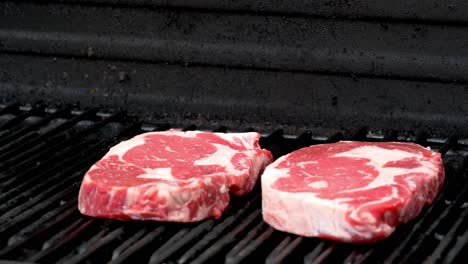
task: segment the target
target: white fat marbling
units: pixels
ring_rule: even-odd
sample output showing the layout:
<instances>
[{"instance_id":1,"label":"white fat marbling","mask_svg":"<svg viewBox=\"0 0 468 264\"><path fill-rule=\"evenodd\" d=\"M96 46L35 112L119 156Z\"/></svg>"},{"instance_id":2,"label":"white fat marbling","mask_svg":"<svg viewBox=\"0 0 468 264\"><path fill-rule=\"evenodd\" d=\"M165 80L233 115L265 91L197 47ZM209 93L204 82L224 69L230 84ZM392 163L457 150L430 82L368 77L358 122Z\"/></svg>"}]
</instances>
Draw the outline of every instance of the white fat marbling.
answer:
<instances>
[{"instance_id":1,"label":"white fat marbling","mask_svg":"<svg viewBox=\"0 0 468 264\"><path fill-rule=\"evenodd\" d=\"M216 165L223 164L224 168L226 169L226 173L229 174L236 175L240 173L240 171L236 169L231 160L238 151L234 150L231 148L227 146L219 144L213 144L216 148L217 149L215 153L211 154L204 158L195 161L194 164L195 166L200 165Z\"/></svg>"},{"instance_id":2,"label":"white fat marbling","mask_svg":"<svg viewBox=\"0 0 468 264\"><path fill-rule=\"evenodd\" d=\"M308 184L308 186L316 189L327 188L328 186L329 185L327 181L314 181L316 182L312 182Z\"/></svg>"},{"instance_id":3,"label":"white fat marbling","mask_svg":"<svg viewBox=\"0 0 468 264\"><path fill-rule=\"evenodd\" d=\"M169 167L167 168L160 168L148 169L144 169L146 173L141 175L137 176L137 178L154 179L167 180L177 180L173 177L172 173L172 169Z\"/></svg>"}]
</instances>

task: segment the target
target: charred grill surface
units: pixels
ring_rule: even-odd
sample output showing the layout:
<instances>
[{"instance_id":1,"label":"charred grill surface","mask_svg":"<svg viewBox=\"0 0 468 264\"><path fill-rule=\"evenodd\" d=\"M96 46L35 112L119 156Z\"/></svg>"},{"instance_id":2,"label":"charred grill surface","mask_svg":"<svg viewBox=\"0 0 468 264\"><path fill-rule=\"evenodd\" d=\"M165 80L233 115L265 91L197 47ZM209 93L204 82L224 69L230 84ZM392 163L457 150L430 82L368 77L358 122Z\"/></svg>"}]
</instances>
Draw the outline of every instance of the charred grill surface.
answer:
<instances>
[{"instance_id":1,"label":"charred grill surface","mask_svg":"<svg viewBox=\"0 0 468 264\"><path fill-rule=\"evenodd\" d=\"M130 221L126 222L91 218L83 216L77 211L77 195L81 180L86 170L112 146L122 140L142 132L169 129L169 124L140 124L136 118L129 117L123 113L109 113L94 109L78 110L74 107L65 105L53 108L40 104L25 107L18 104L6 104L0 108L0 260L46 263L55 262L77 263L82 262L93 263L137 261L141 263L200 263L218 261L229 263L249 262L255 258L261 258L267 263L336 263L419 262L427 261L439 263L456 262L466 258L468 243L468 184L466 180L468 141L454 136L435 138L426 133L411 134L394 131L386 131L376 134L366 129L354 131L336 131L327 135L320 135L310 131L294 136L284 135L280 129L262 136L261 145L273 152L275 158L304 146L341 140L393 140L417 142L442 152L447 176L446 184L433 205L425 209L417 219L400 227L390 238L373 245L353 245L318 239L300 237L276 231L262 221L260 191L258 187L247 196L233 200L229 208L219 220L210 219L196 224L184 224ZM237 131L235 127L224 127L198 128L189 123L181 129L201 129L224 132Z\"/></svg>"}]
</instances>

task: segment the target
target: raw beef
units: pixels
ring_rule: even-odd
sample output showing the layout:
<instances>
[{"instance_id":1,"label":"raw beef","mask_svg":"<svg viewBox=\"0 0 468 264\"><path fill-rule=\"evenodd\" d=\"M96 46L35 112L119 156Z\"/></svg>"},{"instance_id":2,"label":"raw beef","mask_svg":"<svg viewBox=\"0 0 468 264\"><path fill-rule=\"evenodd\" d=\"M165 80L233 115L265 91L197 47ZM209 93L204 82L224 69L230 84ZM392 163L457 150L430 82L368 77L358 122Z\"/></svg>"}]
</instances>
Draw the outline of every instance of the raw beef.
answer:
<instances>
[{"instance_id":1,"label":"raw beef","mask_svg":"<svg viewBox=\"0 0 468 264\"><path fill-rule=\"evenodd\" d=\"M270 152L259 147L259 133L214 133L194 131L182 132L175 129L163 132L152 132L139 135L115 146L85 174L79 194L79 209L81 213L91 216L126 220L130 219L184 222L194 222L210 217L219 218L230 201L229 192L234 195L242 195L252 190L259 175L272 160Z\"/></svg>"},{"instance_id":2,"label":"raw beef","mask_svg":"<svg viewBox=\"0 0 468 264\"><path fill-rule=\"evenodd\" d=\"M404 223L416 217L424 206L432 202L441 188L445 177L441 155L417 144L390 142L383 143L361 142L345 142L317 145L301 149L280 158L266 168L262 178L263 217L266 222L276 229L304 236L326 238L340 241L361 243L377 241L389 236L399 224Z\"/></svg>"}]
</instances>

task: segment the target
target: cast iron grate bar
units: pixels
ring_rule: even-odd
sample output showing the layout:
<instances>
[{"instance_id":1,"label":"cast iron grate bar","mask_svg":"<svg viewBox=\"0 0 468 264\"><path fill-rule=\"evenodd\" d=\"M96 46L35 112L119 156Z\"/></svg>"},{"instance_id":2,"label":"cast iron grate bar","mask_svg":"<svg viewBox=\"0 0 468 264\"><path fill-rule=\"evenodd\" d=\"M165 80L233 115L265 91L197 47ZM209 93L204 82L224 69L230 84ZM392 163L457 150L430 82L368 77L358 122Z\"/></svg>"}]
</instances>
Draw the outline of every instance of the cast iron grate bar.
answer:
<instances>
[{"instance_id":1,"label":"cast iron grate bar","mask_svg":"<svg viewBox=\"0 0 468 264\"><path fill-rule=\"evenodd\" d=\"M297 237L287 236L269 255L266 259L266 264L273 264L282 263L287 256L289 255L297 248L304 238L302 237Z\"/></svg>"},{"instance_id":2,"label":"cast iron grate bar","mask_svg":"<svg viewBox=\"0 0 468 264\"><path fill-rule=\"evenodd\" d=\"M145 235L146 230L142 230L126 241L123 244L113 251L112 256L112 263L116 264L119 263L123 263L134 254L143 248L147 246L155 240L158 239L159 235L165 231L167 227L160 226L152 230L154 231L149 232Z\"/></svg>"},{"instance_id":3,"label":"cast iron grate bar","mask_svg":"<svg viewBox=\"0 0 468 264\"><path fill-rule=\"evenodd\" d=\"M46 115L46 116L41 118L40 121L38 121L32 124L27 125L24 127L20 129L10 129L1 134L0 142L0 146L1 145L14 139L22 136L28 132L38 128L46 124L54 119L61 117L67 117L69 114L72 108L72 106L67 106L65 107L55 111L54 113Z\"/></svg>"},{"instance_id":4,"label":"cast iron grate bar","mask_svg":"<svg viewBox=\"0 0 468 264\"><path fill-rule=\"evenodd\" d=\"M244 238L237 242L233 248L227 253L225 260L226 263L236 263L239 261L243 260L246 256L240 256L236 254L238 253L250 243L260 234L267 228L267 226L264 222L260 221L245 235L245 237Z\"/></svg>"},{"instance_id":5,"label":"cast iron grate bar","mask_svg":"<svg viewBox=\"0 0 468 264\"><path fill-rule=\"evenodd\" d=\"M51 185L50 188L44 189L43 192L36 195L32 195L28 198L25 194L26 199L16 202L18 200L11 200L7 203L3 204L1 208L2 215L0 218L0 223L7 222L11 222L13 218L20 213L27 210L31 207L38 203L40 203L43 199L69 185L79 181L80 177L79 173L71 177L65 179L59 183L55 185Z\"/></svg>"},{"instance_id":6,"label":"cast iron grate bar","mask_svg":"<svg viewBox=\"0 0 468 264\"><path fill-rule=\"evenodd\" d=\"M112 141L108 138L104 137L98 140L98 143L93 143L93 140L85 139L77 145L73 145L58 152L47 154L47 158L40 160L30 159L30 164L29 169L24 169L25 167L18 165L10 168L6 171L0 174L0 187L6 188L18 181L19 185L0 195L0 201L5 199L10 196L21 191L24 186L30 185L36 181L39 180L40 176L46 176L54 172L54 170L70 170L84 165L86 166L97 158L92 156L99 155ZM86 147L91 153L83 158ZM121 133L127 132L125 128L123 131L118 131ZM59 163L55 162L58 159L62 161ZM82 161L77 164L76 160ZM64 159L60 157L69 157Z\"/></svg>"},{"instance_id":7,"label":"cast iron grate bar","mask_svg":"<svg viewBox=\"0 0 468 264\"><path fill-rule=\"evenodd\" d=\"M50 235L53 230L63 227L63 221L72 221L71 216L76 213L76 200L69 200L66 205L46 214L37 221L28 226L19 232L10 237L7 247L0 251L0 259L15 259L15 256L21 256L21 249L26 248L33 243L40 243L39 240ZM53 219L52 221L47 221L49 217Z\"/></svg>"},{"instance_id":8,"label":"cast iron grate bar","mask_svg":"<svg viewBox=\"0 0 468 264\"><path fill-rule=\"evenodd\" d=\"M47 240L43 242L42 247L42 249L47 249L61 246L61 244L69 242L69 239L73 237L73 235L77 235L83 230L94 223L95 221L92 219L88 219L81 217L80 218L73 222L67 224L69 225L53 236L48 238ZM65 238L67 239L62 239Z\"/></svg>"},{"instance_id":9,"label":"cast iron grate bar","mask_svg":"<svg viewBox=\"0 0 468 264\"><path fill-rule=\"evenodd\" d=\"M163 263L166 259L186 245L202 235L204 233L212 229L215 220L209 219L192 228L186 228L181 230L166 243L153 253L150 259L149 263Z\"/></svg>"},{"instance_id":10,"label":"cast iron grate bar","mask_svg":"<svg viewBox=\"0 0 468 264\"><path fill-rule=\"evenodd\" d=\"M22 179L18 184L10 189L10 190L0 194L0 212L2 212L3 208L20 202L43 190L48 186L52 186L64 179L75 171L79 170L84 167L91 165L93 161L102 155L102 147L109 146L106 144L95 144L85 151L76 153L63 161L57 166L52 165L47 168L47 167L39 173L33 174L36 170L35 168L26 171L16 176L12 176L10 180L0 184L5 189L8 183ZM79 159L80 163L75 162Z\"/></svg>"},{"instance_id":11,"label":"cast iron grate bar","mask_svg":"<svg viewBox=\"0 0 468 264\"><path fill-rule=\"evenodd\" d=\"M80 159L80 155L100 149L107 146L108 144L105 140L95 143L89 140L83 140L81 145L72 147L53 153L45 152L49 155L47 158L40 160L36 159L31 161L36 161L34 165L29 167L13 166L8 170L1 173L0 180L0 185L3 189L16 184L16 188L11 188L10 192L18 192L16 189L20 185L24 186L38 180L41 176L52 175L56 172L62 170L66 170L73 169L70 167L79 167L87 164L86 162L90 158L84 158ZM60 163L55 162L57 157L67 157L62 159ZM3 200L3 196L7 196L7 192L0 196ZM76 163L77 159L84 162Z\"/></svg>"},{"instance_id":12,"label":"cast iron grate bar","mask_svg":"<svg viewBox=\"0 0 468 264\"><path fill-rule=\"evenodd\" d=\"M92 249L93 245L94 245L103 239L111 232L111 228L108 226L104 226L106 227L102 228L96 232L93 232L93 234L85 239L74 241L78 243L73 251L64 251L64 252L61 257L59 257L57 262L60 263L64 263L69 260L74 259L80 259L83 254L90 255L91 255L91 253L87 251ZM51 256L54 257L58 257L56 256Z\"/></svg>"},{"instance_id":13,"label":"cast iron grate bar","mask_svg":"<svg viewBox=\"0 0 468 264\"><path fill-rule=\"evenodd\" d=\"M99 237L93 245L87 250L85 250L83 254L79 254L66 261L67 263L72 264L76 264L81 262L100 249L113 241L119 238L124 232L124 228L120 227L103 237Z\"/></svg>"},{"instance_id":14,"label":"cast iron grate bar","mask_svg":"<svg viewBox=\"0 0 468 264\"><path fill-rule=\"evenodd\" d=\"M33 106L31 109L26 112L20 114L6 122L0 125L0 131L6 129L11 128L17 125L22 121L25 119L30 116L35 115L42 113L46 106L45 104L40 104Z\"/></svg>"},{"instance_id":15,"label":"cast iron grate bar","mask_svg":"<svg viewBox=\"0 0 468 264\"><path fill-rule=\"evenodd\" d=\"M15 232L15 228L19 226L25 226L27 220L37 217L46 210L47 210L51 207L55 207L59 204L61 199L65 199L73 195L77 195L78 188L78 184L74 184L48 199L43 200L42 202L31 207L27 210L21 213L17 214L13 216L6 214L2 217L1 222L0 235L3 237L7 237ZM7 219L7 216L11 218ZM11 220L7 222L6 220Z\"/></svg>"},{"instance_id":16,"label":"cast iron grate bar","mask_svg":"<svg viewBox=\"0 0 468 264\"><path fill-rule=\"evenodd\" d=\"M66 249L66 246L72 243L77 243L78 237L91 230L92 224L96 221L92 220L88 220L81 218L76 222L72 223L72 225L60 232L44 243L41 251L26 260L33 262L48 262L48 263L56 261L57 257L63 253L63 249Z\"/></svg>"},{"instance_id":17,"label":"cast iron grate bar","mask_svg":"<svg viewBox=\"0 0 468 264\"><path fill-rule=\"evenodd\" d=\"M15 111L17 109L19 109L20 105L18 102L16 102L8 104L2 108L0 108L0 116L3 115L8 114Z\"/></svg>"},{"instance_id":18,"label":"cast iron grate bar","mask_svg":"<svg viewBox=\"0 0 468 264\"><path fill-rule=\"evenodd\" d=\"M462 235L458 236L454 244L447 254L446 260L445 258L446 263L462 263L463 260L466 260L466 258L468 247L468 228Z\"/></svg>"},{"instance_id":19,"label":"cast iron grate bar","mask_svg":"<svg viewBox=\"0 0 468 264\"><path fill-rule=\"evenodd\" d=\"M137 249L141 248L145 244L148 242L142 242L145 241L145 237L148 237L149 234L145 236L148 232L147 228L143 228L143 229L139 231L135 234L127 239L119 246L114 249L112 253L112 261L115 262L120 262L125 261L126 258L133 253L134 253L135 249L131 250L133 247L134 249L136 244L137 245ZM150 231L151 237L151 241L157 237L163 230L164 232L164 227L159 227L151 232ZM156 229L159 230L153 236L152 234ZM158 229L163 229L161 230Z\"/></svg>"},{"instance_id":20,"label":"cast iron grate bar","mask_svg":"<svg viewBox=\"0 0 468 264\"><path fill-rule=\"evenodd\" d=\"M43 143L46 139L51 137L57 134L62 133L66 131L79 122L93 116L97 111L97 109L92 109L84 112L76 116L61 123L57 122L48 126L38 129L18 138L11 142L4 145L5 146L0 146L0 154L1 152L0 160L3 160L14 155L22 152L27 149Z\"/></svg>"},{"instance_id":21,"label":"cast iron grate bar","mask_svg":"<svg viewBox=\"0 0 468 264\"><path fill-rule=\"evenodd\" d=\"M425 258L425 263L433 263L435 262L440 263L441 261L441 257L446 255L444 254L449 250L449 246L453 246L453 240L440 238L440 242L433 252ZM463 232L463 230L459 230L463 227L467 228L466 227L468 223L467 224L468 214L468 210L464 210L458 217L457 221L452 225L450 229L444 236L451 237L456 237L457 234ZM468 199L465 200L468 201Z\"/></svg>"},{"instance_id":22,"label":"cast iron grate bar","mask_svg":"<svg viewBox=\"0 0 468 264\"><path fill-rule=\"evenodd\" d=\"M36 166L30 166L30 169L25 169L21 166L12 167L7 171L3 172L0 177L0 187L6 188L10 184L17 182L21 180L20 184L24 186L38 180L39 177L50 173L54 170L69 170L83 166L87 166L98 158L97 156L102 155L103 150L106 150L113 141L113 137L102 137L97 140L95 139L84 138L79 144L72 144L66 148L57 152L48 154L46 159L40 160L32 160L32 163L36 162ZM131 127L116 130L114 133L124 135L135 129L135 125L129 126ZM8 192L0 196L0 202L6 196L19 191L21 189L18 185L16 188L13 188ZM61 159L60 163L55 162L57 159ZM86 156L86 151L91 152ZM62 160L61 157L68 157ZM75 162L80 159L79 163ZM27 180L23 180L23 178L27 178ZM38 174L37 171L41 171Z\"/></svg>"},{"instance_id":23,"label":"cast iron grate bar","mask_svg":"<svg viewBox=\"0 0 468 264\"><path fill-rule=\"evenodd\" d=\"M200 254L197 258L192 261L192 263L204 263L208 261L212 258L214 258L227 247L233 244L240 235L246 231L248 227L252 225L255 221L259 219L261 213L259 209L257 209L246 217L245 219L231 231L225 235L221 236L219 239L212 243L210 247Z\"/></svg>"},{"instance_id":24,"label":"cast iron grate bar","mask_svg":"<svg viewBox=\"0 0 468 264\"><path fill-rule=\"evenodd\" d=\"M210 232L204 235L203 239L195 244L191 245L189 249L178 259L178 263L186 263L195 257L200 252L221 235L229 229L233 227L235 223L244 218L246 213L251 210L255 206L257 206L260 201L260 197L261 196L257 195L249 201L247 201L243 207L233 215L227 217L216 225Z\"/></svg>"},{"instance_id":25,"label":"cast iron grate bar","mask_svg":"<svg viewBox=\"0 0 468 264\"><path fill-rule=\"evenodd\" d=\"M357 264L364 263L365 261L372 252L372 250L368 250L367 252L361 252L357 250L355 250L351 252L351 253L344 261L344 263L351 264Z\"/></svg>"},{"instance_id":26,"label":"cast iron grate bar","mask_svg":"<svg viewBox=\"0 0 468 264\"><path fill-rule=\"evenodd\" d=\"M432 206L425 209L417 219L399 228L393 236L382 242L371 245L352 245L312 238L306 238L276 231L262 221L260 191L259 185L246 197L233 199L229 208L219 221L212 219L195 224L185 224L141 222L107 221L82 216L76 208L78 186L85 170L105 153L109 147L121 140L146 131L170 129L170 124L165 124L142 127L123 113L97 115L98 109L71 112L69 105L52 111L44 111L45 106L40 104L27 108L20 108L18 103L0 109L0 115L6 114L0 133L0 204L0 260L14 260L51 263L51 262L124 263L132 262L141 263L244 263L259 258L269 263L361 263L419 261L447 262L466 259L468 239L468 231L465 226L468 220L468 186L466 180L468 161L468 146L460 144L457 135L450 135L447 140L435 139L423 132L416 135L389 130L377 135L366 127L355 130L336 131L327 137L306 131L296 137L286 135L279 129L261 138L261 145L271 150L276 158L299 148L315 144L335 142L341 140L394 141L416 142L437 150L444 155L447 178L444 188ZM214 128L214 132L228 132L230 128L221 126ZM183 130L196 130L197 126L188 124Z\"/></svg>"},{"instance_id":27,"label":"cast iron grate bar","mask_svg":"<svg viewBox=\"0 0 468 264\"><path fill-rule=\"evenodd\" d=\"M43 156L46 151L52 152L55 151L60 150L60 148L65 148L73 144L73 145L80 144L82 139L87 136L91 133L99 129L105 125L119 117L123 113L118 113L93 124L90 126L71 135L67 135L67 133L62 133L44 141L43 143L38 145L35 147L16 156L8 162L3 163L0 168L4 168L13 165L13 164L25 166L27 167L31 162L34 163L34 160ZM16 161L21 161L19 163Z\"/></svg>"},{"instance_id":28,"label":"cast iron grate bar","mask_svg":"<svg viewBox=\"0 0 468 264\"><path fill-rule=\"evenodd\" d=\"M98 124L95 124L94 127L81 128L80 132L77 127L74 130L70 131L72 129L66 130L62 130L56 135L52 135L52 137L42 138L33 144L28 144L27 148L16 148L10 149L2 154L0 158L3 162L0 165L0 169L5 169L21 160L21 164L40 156L46 151L52 152L60 148L65 140L69 139L69 143L73 143L73 140L78 140L86 135L86 131L92 131L98 128ZM103 125L107 122L104 120L99 123Z\"/></svg>"},{"instance_id":29,"label":"cast iron grate bar","mask_svg":"<svg viewBox=\"0 0 468 264\"><path fill-rule=\"evenodd\" d=\"M49 222L54 222L53 219L60 217L66 217L74 213L75 206L77 202L77 198L73 198L68 201L64 202L64 204L55 209L48 212L41 217L36 221L26 227L17 233L10 237L8 244L11 245L19 243L30 239L32 234L35 234L36 230L38 230L42 227L46 226L45 224Z\"/></svg>"},{"instance_id":30,"label":"cast iron grate bar","mask_svg":"<svg viewBox=\"0 0 468 264\"><path fill-rule=\"evenodd\" d=\"M329 245L333 243L332 242L326 241L322 241L308 254L304 257L304 263L312 263L318 259L321 255L323 258L323 255L322 254L328 250L328 255L330 250L330 249Z\"/></svg>"},{"instance_id":31,"label":"cast iron grate bar","mask_svg":"<svg viewBox=\"0 0 468 264\"><path fill-rule=\"evenodd\" d=\"M266 229L254 239L248 243L248 245L242 248L243 247L236 248L235 246L232 251L227 254L226 259L226 263L233 264L241 263L244 259L245 258L253 253L260 246L268 239L271 237L275 230L271 227L266 227Z\"/></svg>"}]
</instances>

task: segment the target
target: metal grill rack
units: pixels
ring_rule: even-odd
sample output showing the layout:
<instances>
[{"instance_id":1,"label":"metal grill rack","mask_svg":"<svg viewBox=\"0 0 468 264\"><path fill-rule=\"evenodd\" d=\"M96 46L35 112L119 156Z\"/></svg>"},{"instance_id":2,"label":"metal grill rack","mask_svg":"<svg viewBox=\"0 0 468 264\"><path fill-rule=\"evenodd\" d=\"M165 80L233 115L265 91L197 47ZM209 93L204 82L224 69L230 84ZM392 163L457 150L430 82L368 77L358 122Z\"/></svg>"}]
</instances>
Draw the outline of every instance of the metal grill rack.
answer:
<instances>
[{"instance_id":1,"label":"metal grill rack","mask_svg":"<svg viewBox=\"0 0 468 264\"><path fill-rule=\"evenodd\" d=\"M260 191L258 186L247 196L233 199L229 208L218 221L212 219L193 224L185 224L150 222L130 222L95 219L83 216L77 211L77 195L83 173L113 145L122 140L147 130L167 130L171 125L165 124L142 126L135 117L129 117L122 113L105 113L96 109L78 110L71 106L51 107L41 104L25 106L16 103L0 106L0 260L8 260L30 263L81 263L121 263L135 261L139 263L241 263L260 258L266 263L347 263L414 262L445 263L458 262L466 258L468 243L468 185L466 177L468 161L468 142L453 135L441 139L422 133L413 136L392 131L386 131L377 135L371 133L366 129L362 129L353 134L339 132L328 135L315 135L313 130L294 137L283 135L280 129L262 137L260 145L271 150L276 157L308 145L341 140L413 141L439 151L443 154L447 177L445 186L432 206L425 209L417 219L400 227L394 235L380 243L368 245L353 245L312 238L305 238L276 231L262 221ZM225 132L235 128L218 127L212 130ZM186 130L197 129L194 125L187 124Z\"/></svg>"}]
</instances>

